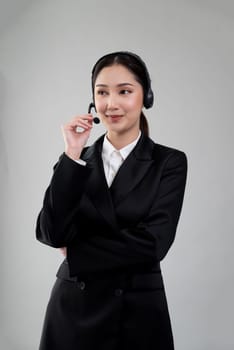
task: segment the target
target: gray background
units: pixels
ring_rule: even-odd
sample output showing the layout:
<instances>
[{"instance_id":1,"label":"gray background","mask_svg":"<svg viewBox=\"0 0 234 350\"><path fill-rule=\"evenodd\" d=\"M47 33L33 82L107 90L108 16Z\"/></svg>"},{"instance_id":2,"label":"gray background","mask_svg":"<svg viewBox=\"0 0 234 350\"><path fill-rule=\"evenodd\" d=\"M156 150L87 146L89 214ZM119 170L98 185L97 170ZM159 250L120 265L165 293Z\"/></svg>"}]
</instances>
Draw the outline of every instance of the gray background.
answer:
<instances>
[{"instance_id":1,"label":"gray background","mask_svg":"<svg viewBox=\"0 0 234 350\"><path fill-rule=\"evenodd\" d=\"M234 293L233 252L234 234L233 215L233 147L234 13L234 1L216 0L129 0L119 1L103 0L0 1L0 173L1 179L0 240L0 350L37 350L46 306L57 269L62 257L58 250L50 248L37 242L35 238L35 221L42 204L43 195L52 174L52 168L63 149L60 125L78 113L86 112L91 97L90 78L91 67L100 56L113 50L127 49L136 52L145 60L152 77L152 86L156 96L156 105L147 112L152 137L155 141L186 151L189 162L189 172L184 204L175 242L162 265L177 350L230 350L234 348L233 329L233 297ZM104 131L99 124L93 131L90 143Z\"/></svg>"}]
</instances>

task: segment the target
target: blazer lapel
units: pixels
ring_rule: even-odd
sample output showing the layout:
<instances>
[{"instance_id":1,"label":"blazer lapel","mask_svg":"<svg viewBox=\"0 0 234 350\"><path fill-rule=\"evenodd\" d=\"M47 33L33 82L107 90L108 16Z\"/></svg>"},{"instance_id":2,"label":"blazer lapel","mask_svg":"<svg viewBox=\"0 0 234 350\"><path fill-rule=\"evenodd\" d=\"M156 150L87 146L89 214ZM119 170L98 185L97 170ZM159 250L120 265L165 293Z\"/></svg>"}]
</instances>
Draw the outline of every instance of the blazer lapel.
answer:
<instances>
[{"instance_id":1,"label":"blazer lapel","mask_svg":"<svg viewBox=\"0 0 234 350\"><path fill-rule=\"evenodd\" d=\"M115 206L127 196L138 184L145 176L149 170L153 162L152 153L153 153L154 145L153 141L146 136L142 135L138 142L136 146L133 150L125 160L121 166L110 188L111 193L113 202Z\"/></svg>"},{"instance_id":2,"label":"blazer lapel","mask_svg":"<svg viewBox=\"0 0 234 350\"><path fill-rule=\"evenodd\" d=\"M105 221L113 228L116 229L117 225L116 218L111 196L106 180L103 165L101 154L102 149L102 145L104 136L102 136L91 146L87 150L83 155L82 153L82 159L86 161L88 166L93 169L89 177L86 190L89 197L92 201L96 208L102 216Z\"/></svg>"}]
</instances>

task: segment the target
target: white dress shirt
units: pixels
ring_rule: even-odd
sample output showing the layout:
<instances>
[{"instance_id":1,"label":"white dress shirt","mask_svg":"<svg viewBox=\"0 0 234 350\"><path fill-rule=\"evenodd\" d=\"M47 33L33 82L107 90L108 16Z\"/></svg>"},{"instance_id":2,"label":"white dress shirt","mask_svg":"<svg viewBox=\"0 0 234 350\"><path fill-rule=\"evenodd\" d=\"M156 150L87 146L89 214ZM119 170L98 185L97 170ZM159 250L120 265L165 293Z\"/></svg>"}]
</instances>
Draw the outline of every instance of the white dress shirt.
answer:
<instances>
[{"instance_id":1,"label":"white dress shirt","mask_svg":"<svg viewBox=\"0 0 234 350\"><path fill-rule=\"evenodd\" d=\"M107 183L110 188L115 176L124 160L126 159L137 143L141 135L141 131L137 138L132 142L126 146L118 150L116 150L112 144L109 141L106 135L105 135L103 144L102 153L103 164Z\"/></svg>"},{"instance_id":2,"label":"white dress shirt","mask_svg":"<svg viewBox=\"0 0 234 350\"><path fill-rule=\"evenodd\" d=\"M141 131L140 131L138 136L134 141L122 148L118 150L116 150L112 144L111 144L106 135L105 135L103 143L102 153L102 157L104 169L105 174L108 187L110 187L113 181L115 176L124 160L126 159L137 143L141 135ZM77 160L74 160L78 163L84 166L87 165L85 161L81 159Z\"/></svg>"}]
</instances>

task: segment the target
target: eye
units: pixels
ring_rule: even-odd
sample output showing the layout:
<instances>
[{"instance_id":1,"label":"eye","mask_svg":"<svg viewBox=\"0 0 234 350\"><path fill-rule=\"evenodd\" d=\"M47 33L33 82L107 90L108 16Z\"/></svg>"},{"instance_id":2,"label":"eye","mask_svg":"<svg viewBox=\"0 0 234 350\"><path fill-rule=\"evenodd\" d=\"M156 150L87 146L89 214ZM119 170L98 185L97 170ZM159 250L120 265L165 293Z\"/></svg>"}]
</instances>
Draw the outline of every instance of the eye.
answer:
<instances>
[{"instance_id":1,"label":"eye","mask_svg":"<svg viewBox=\"0 0 234 350\"><path fill-rule=\"evenodd\" d=\"M131 90L127 89L122 89L120 92L120 94L126 95L131 93Z\"/></svg>"},{"instance_id":2,"label":"eye","mask_svg":"<svg viewBox=\"0 0 234 350\"><path fill-rule=\"evenodd\" d=\"M107 91L103 90L97 90L96 94L97 93L99 95L107 95L108 94Z\"/></svg>"}]
</instances>

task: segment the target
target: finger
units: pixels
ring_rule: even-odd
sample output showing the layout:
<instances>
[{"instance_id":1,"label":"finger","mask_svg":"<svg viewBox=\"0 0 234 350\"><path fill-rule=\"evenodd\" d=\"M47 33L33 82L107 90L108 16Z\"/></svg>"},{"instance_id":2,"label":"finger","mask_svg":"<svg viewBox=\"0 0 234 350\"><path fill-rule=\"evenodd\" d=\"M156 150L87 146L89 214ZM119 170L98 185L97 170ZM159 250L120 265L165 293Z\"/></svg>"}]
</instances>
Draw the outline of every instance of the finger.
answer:
<instances>
[{"instance_id":1,"label":"finger","mask_svg":"<svg viewBox=\"0 0 234 350\"><path fill-rule=\"evenodd\" d=\"M81 120L89 122L93 120L93 116L90 114L85 114L87 115L82 115L74 117L74 118L71 120L75 122L77 121L81 121Z\"/></svg>"},{"instance_id":2,"label":"finger","mask_svg":"<svg viewBox=\"0 0 234 350\"><path fill-rule=\"evenodd\" d=\"M90 129L92 127L92 123L86 120L80 119L76 119L74 120L69 123L64 125L64 129L67 130L71 131L75 131L77 127L83 128L86 129Z\"/></svg>"}]
</instances>

